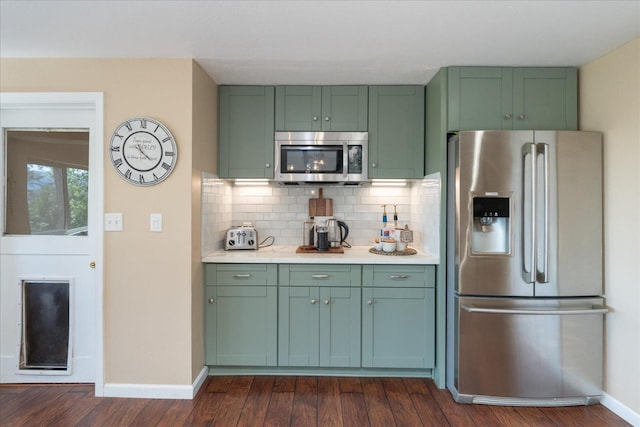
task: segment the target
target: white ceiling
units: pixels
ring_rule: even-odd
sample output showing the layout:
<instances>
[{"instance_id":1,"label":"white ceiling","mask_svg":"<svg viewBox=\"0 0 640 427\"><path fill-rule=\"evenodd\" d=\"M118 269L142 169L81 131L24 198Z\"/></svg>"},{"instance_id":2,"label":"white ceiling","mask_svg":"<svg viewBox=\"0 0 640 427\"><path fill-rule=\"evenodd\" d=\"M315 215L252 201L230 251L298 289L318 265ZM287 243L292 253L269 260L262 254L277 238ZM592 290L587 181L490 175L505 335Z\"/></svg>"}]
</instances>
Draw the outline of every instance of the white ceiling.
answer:
<instances>
[{"instance_id":1,"label":"white ceiling","mask_svg":"<svg viewBox=\"0 0 640 427\"><path fill-rule=\"evenodd\" d=\"M640 36L640 1L268 1L66 1L0 0L0 57L45 57L194 58L218 84L424 84L444 65L580 66Z\"/></svg>"}]
</instances>

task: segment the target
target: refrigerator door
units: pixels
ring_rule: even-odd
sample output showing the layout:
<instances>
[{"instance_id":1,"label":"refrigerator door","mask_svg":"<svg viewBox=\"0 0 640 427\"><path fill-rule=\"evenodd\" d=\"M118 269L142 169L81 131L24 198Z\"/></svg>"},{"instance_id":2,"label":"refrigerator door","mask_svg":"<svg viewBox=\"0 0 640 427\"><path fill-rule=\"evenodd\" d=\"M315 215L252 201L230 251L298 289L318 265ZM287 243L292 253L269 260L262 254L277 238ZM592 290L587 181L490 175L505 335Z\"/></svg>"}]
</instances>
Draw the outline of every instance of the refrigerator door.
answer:
<instances>
[{"instance_id":1,"label":"refrigerator door","mask_svg":"<svg viewBox=\"0 0 640 427\"><path fill-rule=\"evenodd\" d=\"M457 140L451 140L449 148L450 171L456 175L449 182L455 182L451 201L455 216L452 220L455 225L452 253L455 257L453 270L457 277L455 290L460 294L504 296L534 296L535 267L533 245L532 224L533 212L531 208L524 210L525 198L532 199L523 192L523 183L526 161L531 165L536 156L530 153L535 149L532 131L469 131L459 133ZM528 237L523 235L523 230L528 230ZM530 244L524 249L525 241Z\"/></svg>"},{"instance_id":2,"label":"refrigerator door","mask_svg":"<svg viewBox=\"0 0 640 427\"><path fill-rule=\"evenodd\" d=\"M458 402L515 405L533 405L548 406L597 403L600 399L602 382L603 332L603 320L606 309L601 298L531 300L527 299L465 298L456 298L458 344L455 350L456 362L454 396Z\"/></svg>"},{"instance_id":3,"label":"refrigerator door","mask_svg":"<svg viewBox=\"0 0 640 427\"><path fill-rule=\"evenodd\" d=\"M602 169L602 134L595 132L535 131L537 167L536 176L537 182L535 238L536 248L536 273L535 296L593 296L602 295L603 271L603 236L602 213L603 206Z\"/></svg>"}]
</instances>

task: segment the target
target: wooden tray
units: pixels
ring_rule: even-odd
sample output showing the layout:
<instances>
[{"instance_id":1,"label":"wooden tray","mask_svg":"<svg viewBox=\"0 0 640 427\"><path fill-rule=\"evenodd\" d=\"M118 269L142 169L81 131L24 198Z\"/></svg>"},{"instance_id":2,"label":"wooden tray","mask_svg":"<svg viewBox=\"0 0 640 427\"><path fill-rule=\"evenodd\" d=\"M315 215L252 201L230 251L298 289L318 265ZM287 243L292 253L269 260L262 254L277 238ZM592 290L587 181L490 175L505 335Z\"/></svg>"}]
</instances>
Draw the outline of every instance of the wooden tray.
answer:
<instances>
[{"instance_id":1,"label":"wooden tray","mask_svg":"<svg viewBox=\"0 0 640 427\"><path fill-rule=\"evenodd\" d=\"M314 246L300 246L296 249L296 253L305 253L310 254L308 253L327 254L340 254L344 253L344 251L343 247L332 247L330 248L326 251L320 251Z\"/></svg>"},{"instance_id":2,"label":"wooden tray","mask_svg":"<svg viewBox=\"0 0 640 427\"><path fill-rule=\"evenodd\" d=\"M381 250L377 250L373 247L368 250L370 251L368 252L381 255L394 256L402 256L413 255L417 254L417 250L412 248L407 248L403 251L385 252Z\"/></svg>"}]
</instances>

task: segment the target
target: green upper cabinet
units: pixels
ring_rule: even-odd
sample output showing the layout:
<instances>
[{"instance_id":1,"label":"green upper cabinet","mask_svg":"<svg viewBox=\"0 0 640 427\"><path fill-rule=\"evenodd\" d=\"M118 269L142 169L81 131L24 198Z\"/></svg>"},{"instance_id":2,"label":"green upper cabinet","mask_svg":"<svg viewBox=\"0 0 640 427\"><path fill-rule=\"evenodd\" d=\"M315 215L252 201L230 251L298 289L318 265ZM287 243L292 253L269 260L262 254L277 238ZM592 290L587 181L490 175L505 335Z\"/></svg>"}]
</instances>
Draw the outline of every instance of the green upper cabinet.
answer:
<instances>
[{"instance_id":1,"label":"green upper cabinet","mask_svg":"<svg viewBox=\"0 0 640 427\"><path fill-rule=\"evenodd\" d=\"M569 130L577 129L577 70L573 68L545 68L541 67L521 68L499 67L449 67L448 72L448 130L552 129Z\"/></svg>"},{"instance_id":2,"label":"green upper cabinet","mask_svg":"<svg viewBox=\"0 0 640 427\"><path fill-rule=\"evenodd\" d=\"M275 129L279 131L367 131L367 103L368 95L367 86L277 86L276 95Z\"/></svg>"},{"instance_id":3,"label":"green upper cabinet","mask_svg":"<svg viewBox=\"0 0 640 427\"><path fill-rule=\"evenodd\" d=\"M404 178L408 179L424 177L424 86L369 86L369 166L368 170L369 178Z\"/></svg>"},{"instance_id":4,"label":"green upper cabinet","mask_svg":"<svg viewBox=\"0 0 640 427\"><path fill-rule=\"evenodd\" d=\"M273 178L274 144L274 87L250 86L220 86L219 91L219 143L218 176L222 178Z\"/></svg>"},{"instance_id":5,"label":"green upper cabinet","mask_svg":"<svg viewBox=\"0 0 640 427\"><path fill-rule=\"evenodd\" d=\"M577 130L578 89L576 68L513 68L513 129L519 130L523 129L552 130Z\"/></svg>"}]
</instances>

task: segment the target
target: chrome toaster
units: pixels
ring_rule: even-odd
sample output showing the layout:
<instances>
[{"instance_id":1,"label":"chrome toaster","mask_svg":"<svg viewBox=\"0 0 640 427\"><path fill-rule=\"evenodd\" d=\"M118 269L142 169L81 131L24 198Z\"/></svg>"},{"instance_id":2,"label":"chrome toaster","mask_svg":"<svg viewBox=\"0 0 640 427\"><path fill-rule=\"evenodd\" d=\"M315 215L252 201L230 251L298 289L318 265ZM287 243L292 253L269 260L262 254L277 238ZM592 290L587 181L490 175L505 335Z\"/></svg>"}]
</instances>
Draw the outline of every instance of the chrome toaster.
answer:
<instances>
[{"instance_id":1,"label":"chrome toaster","mask_svg":"<svg viewBox=\"0 0 640 427\"><path fill-rule=\"evenodd\" d=\"M252 226L241 226L230 228L227 232L225 243L225 250L258 250L258 238L256 229Z\"/></svg>"}]
</instances>

